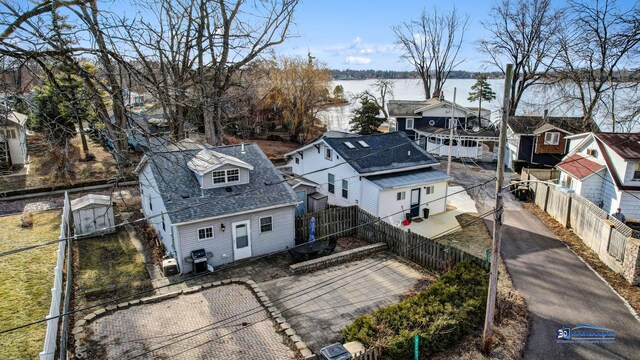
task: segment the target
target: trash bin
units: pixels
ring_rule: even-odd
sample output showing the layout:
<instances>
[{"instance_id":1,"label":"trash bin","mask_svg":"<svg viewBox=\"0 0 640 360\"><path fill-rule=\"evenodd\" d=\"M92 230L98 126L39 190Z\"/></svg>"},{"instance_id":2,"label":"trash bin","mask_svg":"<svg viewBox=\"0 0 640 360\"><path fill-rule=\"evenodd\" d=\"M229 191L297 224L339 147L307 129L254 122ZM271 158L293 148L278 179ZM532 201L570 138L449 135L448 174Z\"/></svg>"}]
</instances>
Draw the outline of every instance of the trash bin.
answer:
<instances>
[{"instance_id":1,"label":"trash bin","mask_svg":"<svg viewBox=\"0 0 640 360\"><path fill-rule=\"evenodd\" d=\"M405 214L405 218L407 222L411 223L412 216L410 212Z\"/></svg>"},{"instance_id":2,"label":"trash bin","mask_svg":"<svg viewBox=\"0 0 640 360\"><path fill-rule=\"evenodd\" d=\"M424 208L423 211L423 217L424 219L428 219L430 210L429 208Z\"/></svg>"},{"instance_id":3,"label":"trash bin","mask_svg":"<svg viewBox=\"0 0 640 360\"><path fill-rule=\"evenodd\" d=\"M351 360L351 353L340 343L335 343L321 349L320 351L321 359L326 360Z\"/></svg>"}]
</instances>

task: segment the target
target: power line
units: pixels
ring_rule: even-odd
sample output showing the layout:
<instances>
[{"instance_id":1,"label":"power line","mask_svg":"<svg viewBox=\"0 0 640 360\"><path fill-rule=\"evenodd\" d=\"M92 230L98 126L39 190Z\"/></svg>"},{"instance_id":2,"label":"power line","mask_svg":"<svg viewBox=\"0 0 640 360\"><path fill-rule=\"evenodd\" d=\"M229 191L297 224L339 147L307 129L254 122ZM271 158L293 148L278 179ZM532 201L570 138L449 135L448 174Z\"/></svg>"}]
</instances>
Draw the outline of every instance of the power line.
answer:
<instances>
[{"instance_id":1,"label":"power line","mask_svg":"<svg viewBox=\"0 0 640 360\"><path fill-rule=\"evenodd\" d=\"M26 327L41 323L53 318L57 318L78 312L84 310L113 303L113 302L144 294L163 288L189 281L208 275L208 273L204 273L182 281L158 287L154 289L138 292L129 296L118 298L114 300L64 313L57 316L39 320L19 326L0 331L0 335L6 333L11 332ZM381 217L376 219L330 234L317 238L316 241L320 241L327 238L356 229L360 227L370 225L382 221ZM449 196L466 191L468 189L483 186L494 180L489 178L489 180L471 187L460 190L449 195ZM249 261L254 261L274 254L266 254L260 256L253 257L247 260ZM217 269L222 269L233 266L233 263L221 266ZM405 212L402 209L401 211L388 215L390 216ZM294 246L293 248L304 246L306 243ZM445 198L441 196L441 198L429 201L432 202ZM442 233L443 234L452 230L450 229ZM424 205L429 202L426 202L419 205ZM483 217L489 215L487 212ZM457 229L459 225L454 229Z\"/></svg>"}]
</instances>

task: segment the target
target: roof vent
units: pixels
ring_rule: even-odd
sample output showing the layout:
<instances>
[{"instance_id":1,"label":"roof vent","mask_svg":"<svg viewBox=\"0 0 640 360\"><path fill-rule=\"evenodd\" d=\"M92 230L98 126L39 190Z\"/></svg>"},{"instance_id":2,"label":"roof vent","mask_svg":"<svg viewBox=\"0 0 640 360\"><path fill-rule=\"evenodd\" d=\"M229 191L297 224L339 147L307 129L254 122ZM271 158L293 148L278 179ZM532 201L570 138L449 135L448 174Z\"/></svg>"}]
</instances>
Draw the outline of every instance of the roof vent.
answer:
<instances>
[{"instance_id":1,"label":"roof vent","mask_svg":"<svg viewBox=\"0 0 640 360\"><path fill-rule=\"evenodd\" d=\"M232 187L225 187L225 191L228 192L232 192L232 190L233 192Z\"/></svg>"},{"instance_id":2,"label":"roof vent","mask_svg":"<svg viewBox=\"0 0 640 360\"><path fill-rule=\"evenodd\" d=\"M355 147L352 143L347 141L348 142L344 142L345 145L350 149L355 149Z\"/></svg>"},{"instance_id":3,"label":"roof vent","mask_svg":"<svg viewBox=\"0 0 640 360\"><path fill-rule=\"evenodd\" d=\"M408 157L412 156L411 155L411 151L409 149L408 153Z\"/></svg>"},{"instance_id":4,"label":"roof vent","mask_svg":"<svg viewBox=\"0 0 640 360\"><path fill-rule=\"evenodd\" d=\"M181 197L184 199L191 197L187 194L183 194L185 193L181 194Z\"/></svg>"},{"instance_id":5,"label":"roof vent","mask_svg":"<svg viewBox=\"0 0 640 360\"><path fill-rule=\"evenodd\" d=\"M243 143L241 143L241 154L245 154L246 153L245 150L245 144Z\"/></svg>"},{"instance_id":6,"label":"roof vent","mask_svg":"<svg viewBox=\"0 0 640 360\"><path fill-rule=\"evenodd\" d=\"M370 147L365 141L359 140L358 142L363 148L367 148Z\"/></svg>"}]
</instances>

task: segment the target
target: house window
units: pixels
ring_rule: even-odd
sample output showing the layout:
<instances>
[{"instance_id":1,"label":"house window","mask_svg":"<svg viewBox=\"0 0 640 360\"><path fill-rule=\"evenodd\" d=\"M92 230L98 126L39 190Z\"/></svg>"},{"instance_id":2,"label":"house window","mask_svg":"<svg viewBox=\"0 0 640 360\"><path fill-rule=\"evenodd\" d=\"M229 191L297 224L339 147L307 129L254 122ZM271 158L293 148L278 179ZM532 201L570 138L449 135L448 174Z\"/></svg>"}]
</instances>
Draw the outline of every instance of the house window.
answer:
<instances>
[{"instance_id":1,"label":"house window","mask_svg":"<svg viewBox=\"0 0 640 360\"><path fill-rule=\"evenodd\" d=\"M332 160L332 149L328 147L325 147L325 159L330 160Z\"/></svg>"},{"instance_id":2,"label":"house window","mask_svg":"<svg viewBox=\"0 0 640 360\"><path fill-rule=\"evenodd\" d=\"M0 132L0 134L1 134L7 139L17 139L17 133L15 129L5 129Z\"/></svg>"},{"instance_id":3,"label":"house window","mask_svg":"<svg viewBox=\"0 0 640 360\"><path fill-rule=\"evenodd\" d=\"M596 149L587 149L586 151L587 155L593 156L594 158L598 158L598 153Z\"/></svg>"},{"instance_id":4,"label":"house window","mask_svg":"<svg viewBox=\"0 0 640 360\"><path fill-rule=\"evenodd\" d=\"M636 161L635 166L633 177L632 179L635 180L640 180L640 162L637 162Z\"/></svg>"},{"instance_id":5,"label":"house window","mask_svg":"<svg viewBox=\"0 0 640 360\"><path fill-rule=\"evenodd\" d=\"M225 175L225 171L214 171L212 172L213 182L214 184L225 183L226 177Z\"/></svg>"},{"instance_id":6,"label":"house window","mask_svg":"<svg viewBox=\"0 0 640 360\"><path fill-rule=\"evenodd\" d=\"M204 228L198 229L198 239L199 241L208 239L212 239L214 237L213 228L214 227L206 227L208 228Z\"/></svg>"},{"instance_id":7,"label":"house window","mask_svg":"<svg viewBox=\"0 0 640 360\"><path fill-rule=\"evenodd\" d=\"M229 169L231 170L227 170L227 182L232 182L239 181L239 169Z\"/></svg>"},{"instance_id":8,"label":"house window","mask_svg":"<svg viewBox=\"0 0 640 360\"><path fill-rule=\"evenodd\" d=\"M334 194L335 192L335 178L334 174L329 173L328 176L328 189L329 193Z\"/></svg>"},{"instance_id":9,"label":"house window","mask_svg":"<svg viewBox=\"0 0 640 360\"><path fill-rule=\"evenodd\" d=\"M299 164L299 158L296 157L295 160L295 164Z\"/></svg>"},{"instance_id":10,"label":"house window","mask_svg":"<svg viewBox=\"0 0 640 360\"><path fill-rule=\"evenodd\" d=\"M435 186L427 186L426 189L426 195L434 194L435 192Z\"/></svg>"},{"instance_id":11,"label":"house window","mask_svg":"<svg viewBox=\"0 0 640 360\"><path fill-rule=\"evenodd\" d=\"M412 118L407 118L406 121L406 129L414 129L414 119Z\"/></svg>"},{"instance_id":12,"label":"house window","mask_svg":"<svg viewBox=\"0 0 640 360\"><path fill-rule=\"evenodd\" d=\"M270 216L268 217L264 217L260 218L260 231L261 233L268 232L273 230L272 217Z\"/></svg>"},{"instance_id":13,"label":"house window","mask_svg":"<svg viewBox=\"0 0 640 360\"><path fill-rule=\"evenodd\" d=\"M547 145L558 145L559 143L560 137L560 133L558 132L546 132L545 135L544 144Z\"/></svg>"},{"instance_id":14,"label":"house window","mask_svg":"<svg viewBox=\"0 0 640 360\"><path fill-rule=\"evenodd\" d=\"M346 180L342 180L342 197L346 199L348 199L348 181Z\"/></svg>"},{"instance_id":15,"label":"house window","mask_svg":"<svg viewBox=\"0 0 640 360\"><path fill-rule=\"evenodd\" d=\"M235 182L239 181L239 169L235 169L223 170L216 171L212 171L213 184L218 184L230 182Z\"/></svg>"},{"instance_id":16,"label":"house window","mask_svg":"<svg viewBox=\"0 0 640 360\"><path fill-rule=\"evenodd\" d=\"M397 195L397 201L404 200L405 200L406 196L406 192L404 191L402 192L398 192Z\"/></svg>"}]
</instances>

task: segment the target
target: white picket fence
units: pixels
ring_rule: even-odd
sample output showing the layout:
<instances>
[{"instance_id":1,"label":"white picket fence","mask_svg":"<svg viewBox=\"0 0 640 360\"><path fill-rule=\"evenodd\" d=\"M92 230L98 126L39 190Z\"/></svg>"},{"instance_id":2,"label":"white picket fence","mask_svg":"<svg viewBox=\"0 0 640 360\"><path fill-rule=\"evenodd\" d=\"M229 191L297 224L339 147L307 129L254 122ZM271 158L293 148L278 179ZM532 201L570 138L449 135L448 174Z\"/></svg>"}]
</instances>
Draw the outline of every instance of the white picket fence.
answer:
<instances>
[{"instance_id":1,"label":"white picket fence","mask_svg":"<svg viewBox=\"0 0 640 360\"><path fill-rule=\"evenodd\" d=\"M71 235L71 211L68 193L65 192L65 196L63 210L61 218L60 232L57 253L57 262L54 271L54 280L51 292L52 297L48 318L43 349L39 355L41 360L54 360L57 347L57 340L59 319L63 290L63 271L65 263L67 241L62 240Z\"/></svg>"}]
</instances>

